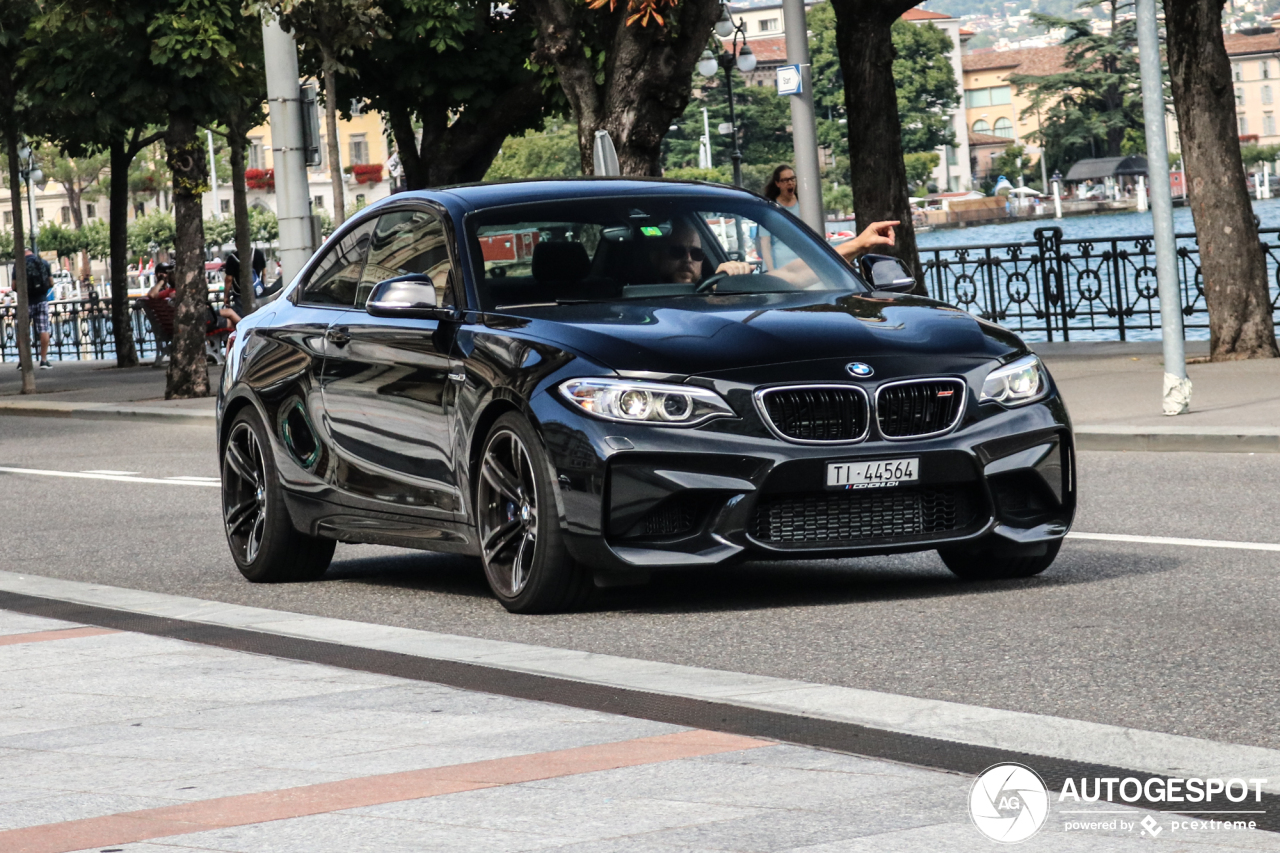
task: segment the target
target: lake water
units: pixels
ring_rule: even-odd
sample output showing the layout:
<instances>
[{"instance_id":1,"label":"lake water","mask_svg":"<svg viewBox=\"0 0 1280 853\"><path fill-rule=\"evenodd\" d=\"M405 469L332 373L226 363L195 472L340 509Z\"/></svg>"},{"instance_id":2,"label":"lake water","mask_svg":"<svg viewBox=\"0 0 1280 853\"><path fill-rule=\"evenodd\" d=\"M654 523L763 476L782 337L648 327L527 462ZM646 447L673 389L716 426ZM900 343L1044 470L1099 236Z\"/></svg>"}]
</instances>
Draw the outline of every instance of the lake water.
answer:
<instances>
[{"instance_id":1,"label":"lake water","mask_svg":"<svg viewBox=\"0 0 1280 853\"><path fill-rule=\"evenodd\" d=\"M1038 228L1056 226L1062 228L1064 239L1103 238L1149 235L1153 233L1152 214L1148 212L1103 214L1019 222L1004 223L935 231L918 235L917 241L920 248L973 246L1034 240L1034 231ZM1280 228L1280 199L1254 202L1254 209L1262 228ZM1176 233L1189 233L1195 231L1190 208L1182 207L1174 210L1174 227Z\"/></svg>"}]
</instances>

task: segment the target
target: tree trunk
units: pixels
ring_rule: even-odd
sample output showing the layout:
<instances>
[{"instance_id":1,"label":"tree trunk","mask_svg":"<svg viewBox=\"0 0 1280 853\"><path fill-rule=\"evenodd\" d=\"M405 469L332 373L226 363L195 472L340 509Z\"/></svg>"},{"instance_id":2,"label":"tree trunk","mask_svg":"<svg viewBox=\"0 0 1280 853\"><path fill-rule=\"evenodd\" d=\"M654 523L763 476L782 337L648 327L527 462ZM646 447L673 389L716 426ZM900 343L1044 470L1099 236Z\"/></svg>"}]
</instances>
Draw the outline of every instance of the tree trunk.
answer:
<instances>
[{"instance_id":1,"label":"tree trunk","mask_svg":"<svg viewBox=\"0 0 1280 853\"><path fill-rule=\"evenodd\" d=\"M666 24L626 25L627 4L620 2L615 12L595 11L566 0L531 0L537 27L535 61L554 66L578 125L580 155L584 174L594 174L593 148L596 130L607 130L617 151L621 173L630 176L661 176L661 143L673 121L682 114L690 99L694 68L711 35L721 7L716 0L686 0L673 9L664 9ZM594 53L590 57L580 34L586 24L610 39L603 70L599 68ZM596 81L603 72L603 82Z\"/></svg>"},{"instance_id":2,"label":"tree trunk","mask_svg":"<svg viewBox=\"0 0 1280 853\"><path fill-rule=\"evenodd\" d=\"M165 393L165 399L204 397L211 395L205 357L205 325L209 314L208 289L204 273L204 234L201 199L208 186L208 166L194 119L185 113L173 113L171 117L166 143L167 163L173 174L173 193L175 228L175 260L174 335Z\"/></svg>"},{"instance_id":3,"label":"tree trunk","mask_svg":"<svg viewBox=\"0 0 1280 853\"><path fill-rule=\"evenodd\" d=\"M228 137L233 199L233 215L235 227L235 243L237 256L240 261L241 277L249 280L248 288L241 284L240 293L247 314L256 309L256 297L252 285L252 262L253 252L250 232L245 175L245 154L247 146L246 132L240 121L228 122Z\"/></svg>"},{"instance_id":4,"label":"tree trunk","mask_svg":"<svg viewBox=\"0 0 1280 853\"><path fill-rule=\"evenodd\" d=\"M131 147L125 138L112 140L110 148L111 184L109 198L109 262L111 286L111 318L118 367L136 367L138 362L129 311L127 266L128 260L127 237L127 221L129 204L128 171L133 157L130 152Z\"/></svg>"},{"instance_id":5,"label":"tree trunk","mask_svg":"<svg viewBox=\"0 0 1280 853\"><path fill-rule=\"evenodd\" d=\"M414 111L422 121L421 141L413 124L413 113L407 108L389 110L388 119L401 161L406 189L413 190L482 180L507 137L535 121L542 111L546 102L541 80L530 73L526 80L502 93L490 107L478 115L465 112L450 123L451 115L446 103L424 99Z\"/></svg>"},{"instance_id":6,"label":"tree trunk","mask_svg":"<svg viewBox=\"0 0 1280 853\"><path fill-rule=\"evenodd\" d=\"M336 72L330 68L323 72L325 87L325 109L328 156L332 185L335 227L345 222L344 179L341 163L337 119L337 93Z\"/></svg>"},{"instance_id":7,"label":"tree trunk","mask_svg":"<svg viewBox=\"0 0 1280 853\"><path fill-rule=\"evenodd\" d=\"M21 394L30 394L35 392L34 366L32 360L31 333L24 252L25 248L21 195L20 171L17 138L13 116L13 104L9 102L5 125L5 146L7 150L10 185L11 208L13 212L14 268L13 286L17 299L16 310L17 340L21 378Z\"/></svg>"},{"instance_id":8,"label":"tree trunk","mask_svg":"<svg viewBox=\"0 0 1280 853\"><path fill-rule=\"evenodd\" d=\"M847 124L852 194L857 225L860 230L875 221L897 220L896 243L891 252L915 272L918 293L927 295L915 237L901 139L901 127L892 64L896 54L892 41L891 26L898 17L919 1L905 0L888 4L884 0L832 0L847 112L851 119Z\"/></svg>"},{"instance_id":9,"label":"tree trunk","mask_svg":"<svg viewBox=\"0 0 1280 853\"><path fill-rule=\"evenodd\" d=\"M1189 179L1189 199L1199 243L1202 280L1209 313L1212 361L1277 357L1278 353L1267 279L1266 264L1245 180L1239 143L1231 68L1224 44L1221 21L1224 0L1165 0L1169 68L1183 154Z\"/></svg>"}]
</instances>

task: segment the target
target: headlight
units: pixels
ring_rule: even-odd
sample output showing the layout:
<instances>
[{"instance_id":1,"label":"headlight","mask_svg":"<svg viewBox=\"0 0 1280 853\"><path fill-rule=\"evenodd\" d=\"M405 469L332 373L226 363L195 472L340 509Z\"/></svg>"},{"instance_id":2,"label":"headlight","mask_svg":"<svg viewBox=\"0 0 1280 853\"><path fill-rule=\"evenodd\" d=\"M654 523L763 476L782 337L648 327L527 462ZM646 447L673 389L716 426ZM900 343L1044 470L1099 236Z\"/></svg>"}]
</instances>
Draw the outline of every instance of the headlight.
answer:
<instances>
[{"instance_id":1,"label":"headlight","mask_svg":"<svg viewBox=\"0 0 1280 853\"><path fill-rule=\"evenodd\" d=\"M603 378L584 378L566 381L559 386L560 394L575 407L591 415L605 420L633 423L652 423L676 426L692 426L719 416L734 416L734 412L717 393L709 390L690 386L661 384L644 381Z\"/></svg>"},{"instance_id":2,"label":"headlight","mask_svg":"<svg viewBox=\"0 0 1280 853\"><path fill-rule=\"evenodd\" d=\"M980 397L980 402L993 401L1008 406L1017 406L1032 402L1044 396L1048 390L1048 373L1037 356L1029 355L994 370L985 379Z\"/></svg>"}]
</instances>

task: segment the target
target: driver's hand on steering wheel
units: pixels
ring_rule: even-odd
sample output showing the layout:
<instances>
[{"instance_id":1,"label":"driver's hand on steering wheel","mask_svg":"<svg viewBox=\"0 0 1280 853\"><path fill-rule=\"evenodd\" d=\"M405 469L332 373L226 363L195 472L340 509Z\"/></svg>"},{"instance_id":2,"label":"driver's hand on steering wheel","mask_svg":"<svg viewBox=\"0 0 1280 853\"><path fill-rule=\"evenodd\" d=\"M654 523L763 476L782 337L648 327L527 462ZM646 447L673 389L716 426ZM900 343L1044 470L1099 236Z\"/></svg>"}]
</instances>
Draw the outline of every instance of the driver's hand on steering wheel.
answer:
<instances>
[{"instance_id":1,"label":"driver's hand on steering wheel","mask_svg":"<svg viewBox=\"0 0 1280 853\"><path fill-rule=\"evenodd\" d=\"M753 273L754 267L751 263L740 261L728 261L719 265L716 270L716 275L743 275Z\"/></svg>"}]
</instances>

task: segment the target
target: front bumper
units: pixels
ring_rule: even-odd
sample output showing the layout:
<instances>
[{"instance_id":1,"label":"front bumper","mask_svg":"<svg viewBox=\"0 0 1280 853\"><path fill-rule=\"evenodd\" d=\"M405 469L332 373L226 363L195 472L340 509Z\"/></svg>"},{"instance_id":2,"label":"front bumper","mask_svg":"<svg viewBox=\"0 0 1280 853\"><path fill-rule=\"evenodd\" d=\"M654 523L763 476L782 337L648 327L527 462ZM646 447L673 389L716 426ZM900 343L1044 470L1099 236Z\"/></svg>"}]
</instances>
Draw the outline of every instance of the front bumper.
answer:
<instances>
[{"instance_id":1,"label":"front bumper","mask_svg":"<svg viewBox=\"0 0 1280 853\"><path fill-rule=\"evenodd\" d=\"M1069 417L1055 390L1041 402L1013 409L970 401L958 428L946 435L913 441L887 441L874 434L857 444L810 446L775 439L755 417L735 403L742 417L691 430L606 423L574 415L544 396L536 407L558 479L562 521L572 556L598 569L630 572L672 567L719 565L749 558L805 559L909 552L961 545L993 535L1028 549L1063 538L1071 526L1076 504L1075 454ZM919 481L893 488L850 491L827 489L824 479L828 462L919 458Z\"/></svg>"}]
</instances>

